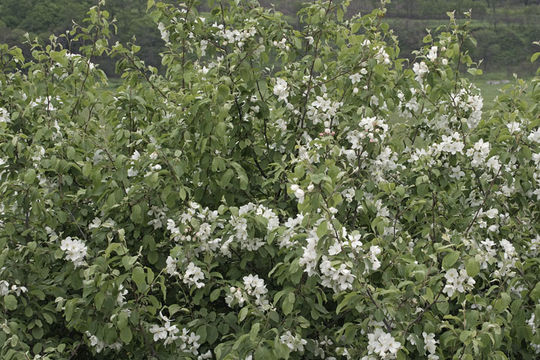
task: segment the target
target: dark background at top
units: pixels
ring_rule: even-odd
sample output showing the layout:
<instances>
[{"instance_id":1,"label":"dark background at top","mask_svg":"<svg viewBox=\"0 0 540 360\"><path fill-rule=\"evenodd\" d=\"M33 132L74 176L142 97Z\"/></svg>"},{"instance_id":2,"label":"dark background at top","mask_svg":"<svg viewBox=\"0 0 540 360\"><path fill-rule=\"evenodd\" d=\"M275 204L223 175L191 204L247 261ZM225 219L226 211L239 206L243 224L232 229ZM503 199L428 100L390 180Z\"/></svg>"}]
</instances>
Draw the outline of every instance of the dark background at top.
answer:
<instances>
[{"instance_id":1,"label":"dark background at top","mask_svg":"<svg viewBox=\"0 0 540 360\"><path fill-rule=\"evenodd\" d=\"M509 73L516 72L523 77L535 72L535 66L529 62L531 54L538 50L531 42L540 40L540 0L394 0L388 7L387 21L398 35L403 56L410 56L411 51L420 47L427 28L433 28L447 22L447 11L456 10L457 15L472 8L473 21L471 29L478 43L477 49L470 49L475 59L485 59L482 68L488 72ZM94 0L0 0L0 43L7 43L11 45L21 45L25 33L45 39L51 34L63 33L72 26L72 21L81 22L87 10L97 2ZM159 53L164 47L156 27L146 13L146 0L107 0L107 9L118 21L118 33L113 41L129 42L134 36L141 49L139 55L147 64L159 67L160 63ZM300 9L302 1L296 0L260 0L261 5L268 7L272 6L284 13L293 25L297 26L295 14ZM379 0L352 0L349 13L366 12L378 5ZM114 63L110 60L104 60L99 63L109 74L114 74Z\"/></svg>"}]
</instances>

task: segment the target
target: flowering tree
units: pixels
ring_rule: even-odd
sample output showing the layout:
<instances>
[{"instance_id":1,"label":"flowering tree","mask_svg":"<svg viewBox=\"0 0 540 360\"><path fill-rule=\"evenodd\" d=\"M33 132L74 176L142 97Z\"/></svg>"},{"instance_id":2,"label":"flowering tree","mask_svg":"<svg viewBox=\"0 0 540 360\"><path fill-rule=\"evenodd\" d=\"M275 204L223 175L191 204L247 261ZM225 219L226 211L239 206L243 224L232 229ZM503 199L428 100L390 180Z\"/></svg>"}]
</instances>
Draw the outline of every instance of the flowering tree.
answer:
<instances>
[{"instance_id":1,"label":"flowering tree","mask_svg":"<svg viewBox=\"0 0 540 360\"><path fill-rule=\"evenodd\" d=\"M478 72L463 47L470 41L465 24L458 24L453 17L437 38L428 35L413 65L400 58L397 40L382 19L385 9L344 20L348 1L317 1L299 11L303 30L292 29L277 12L262 9L252 0L218 1L209 13L198 13L195 0L174 6L148 1L148 7L168 47L163 55L164 75L137 59L137 45L108 44L112 23L99 5L89 10L87 23L44 46L33 43L32 59L24 59L20 49L0 46L0 193L0 326L1 359L407 359L535 358L540 351L539 215L540 175L539 78L527 83L519 80L484 114L480 92L458 73L460 68ZM111 91L106 76L91 60L104 55L117 58L123 84ZM71 43L81 44L81 55L70 52Z\"/></svg>"}]
</instances>

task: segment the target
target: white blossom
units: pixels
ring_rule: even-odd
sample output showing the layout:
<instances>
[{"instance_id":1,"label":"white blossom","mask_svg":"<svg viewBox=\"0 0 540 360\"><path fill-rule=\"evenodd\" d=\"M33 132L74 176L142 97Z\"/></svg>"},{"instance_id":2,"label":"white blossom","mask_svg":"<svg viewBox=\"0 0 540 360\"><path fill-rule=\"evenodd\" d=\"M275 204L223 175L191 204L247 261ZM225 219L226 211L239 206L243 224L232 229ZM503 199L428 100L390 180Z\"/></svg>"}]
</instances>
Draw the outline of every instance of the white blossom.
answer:
<instances>
[{"instance_id":1,"label":"white blossom","mask_svg":"<svg viewBox=\"0 0 540 360\"><path fill-rule=\"evenodd\" d=\"M201 288L205 286L204 282L200 281L205 278L204 274L201 269L192 262L191 261L188 265L186 270L182 278L184 283L190 286L194 285L198 288Z\"/></svg>"},{"instance_id":2,"label":"white blossom","mask_svg":"<svg viewBox=\"0 0 540 360\"><path fill-rule=\"evenodd\" d=\"M533 131L528 135L527 139L532 142L540 143L540 128L537 128L537 129Z\"/></svg>"},{"instance_id":3,"label":"white blossom","mask_svg":"<svg viewBox=\"0 0 540 360\"><path fill-rule=\"evenodd\" d=\"M72 239L70 236L61 241L60 249L64 251L67 260L72 261L75 267L78 267L86 264L84 259L87 254L87 248L83 241L76 239Z\"/></svg>"},{"instance_id":4,"label":"white blossom","mask_svg":"<svg viewBox=\"0 0 540 360\"><path fill-rule=\"evenodd\" d=\"M424 349L430 354L432 359L438 359L438 356L434 355L436 351L436 345L438 342L438 340L435 340L435 334L433 333L428 334L424 331L422 334L424 341Z\"/></svg>"},{"instance_id":5,"label":"white blossom","mask_svg":"<svg viewBox=\"0 0 540 360\"><path fill-rule=\"evenodd\" d=\"M286 81L280 78L277 78L273 90L274 95L278 96L278 100L287 102L287 99L289 95L288 86Z\"/></svg>"},{"instance_id":6,"label":"white blossom","mask_svg":"<svg viewBox=\"0 0 540 360\"><path fill-rule=\"evenodd\" d=\"M430 49L430 50L426 57L431 61L433 62L437 59L437 55L438 47L436 46L432 46Z\"/></svg>"},{"instance_id":7,"label":"white blossom","mask_svg":"<svg viewBox=\"0 0 540 360\"><path fill-rule=\"evenodd\" d=\"M304 347L307 343L306 339L302 339L299 335L294 335L293 337L292 332L288 331L284 333L284 334L280 336L280 342L284 344L288 347L290 351L296 352L296 351L300 352L304 352Z\"/></svg>"},{"instance_id":8,"label":"white blossom","mask_svg":"<svg viewBox=\"0 0 540 360\"><path fill-rule=\"evenodd\" d=\"M446 280L446 284L443 290L449 297L453 296L455 292L463 293L473 288L475 283L474 279L468 275L465 269L461 269L459 272L453 268L446 272L445 276Z\"/></svg>"},{"instance_id":9,"label":"white blossom","mask_svg":"<svg viewBox=\"0 0 540 360\"><path fill-rule=\"evenodd\" d=\"M299 185L295 184L294 184L290 187L294 194L300 204L302 204L304 200L305 192L301 189Z\"/></svg>"},{"instance_id":10,"label":"white blossom","mask_svg":"<svg viewBox=\"0 0 540 360\"><path fill-rule=\"evenodd\" d=\"M5 108L0 107L0 123L7 123L11 121L9 113Z\"/></svg>"},{"instance_id":11,"label":"white blossom","mask_svg":"<svg viewBox=\"0 0 540 360\"><path fill-rule=\"evenodd\" d=\"M414 72L416 76L415 78L419 83L420 81L421 84L423 76L429 72L429 69L425 63L423 61L419 63L415 63L413 66L413 72Z\"/></svg>"},{"instance_id":12,"label":"white blossom","mask_svg":"<svg viewBox=\"0 0 540 360\"><path fill-rule=\"evenodd\" d=\"M395 340L390 333L386 333L380 328L376 328L373 333L368 334L368 345L367 349L369 354L375 354L379 356L383 359L394 359L398 351L401 347L401 343Z\"/></svg>"}]
</instances>

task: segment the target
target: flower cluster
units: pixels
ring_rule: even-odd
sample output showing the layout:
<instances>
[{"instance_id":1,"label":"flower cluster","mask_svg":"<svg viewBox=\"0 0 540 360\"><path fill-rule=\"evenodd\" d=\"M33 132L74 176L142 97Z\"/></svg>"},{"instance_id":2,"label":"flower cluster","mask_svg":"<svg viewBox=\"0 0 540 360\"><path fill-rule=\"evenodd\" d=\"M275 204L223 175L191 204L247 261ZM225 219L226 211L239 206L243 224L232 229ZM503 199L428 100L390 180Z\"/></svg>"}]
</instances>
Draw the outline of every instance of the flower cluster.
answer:
<instances>
[{"instance_id":1,"label":"flower cluster","mask_svg":"<svg viewBox=\"0 0 540 360\"><path fill-rule=\"evenodd\" d=\"M160 317L163 321L165 325L161 326L154 324L149 328L149 332L153 335L153 341L157 342L164 339L164 344L167 345L172 343L179 338L178 334L179 330L177 326L171 324L171 320L164 316L160 312Z\"/></svg>"},{"instance_id":2,"label":"flower cluster","mask_svg":"<svg viewBox=\"0 0 540 360\"><path fill-rule=\"evenodd\" d=\"M515 266L517 259L517 253L514 246L506 239L502 239L499 243L503 249L502 259L497 263L498 269L494 271L494 276L498 277L507 276L513 277L515 275L515 271L511 270L516 267Z\"/></svg>"},{"instance_id":3,"label":"flower cluster","mask_svg":"<svg viewBox=\"0 0 540 360\"><path fill-rule=\"evenodd\" d=\"M9 113L5 108L0 107L0 123L7 123L11 121Z\"/></svg>"},{"instance_id":4,"label":"flower cluster","mask_svg":"<svg viewBox=\"0 0 540 360\"><path fill-rule=\"evenodd\" d=\"M317 247L319 240L318 235L317 237L316 231L312 230L309 234L306 240L306 246L302 246L303 254L299 261L299 265L305 266L305 271L310 277L316 273L316 268L318 260Z\"/></svg>"},{"instance_id":5,"label":"flower cluster","mask_svg":"<svg viewBox=\"0 0 540 360\"><path fill-rule=\"evenodd\" d=\"M414 78L420 83L422 83L422 80L425 75L429 72L429 69L425 63L423 61L419 63L415 63L413 66L413 71L416 77Z\"/></svg>"},{"instance_id":6,"label":"flower cluster","mask_svg":"<svg viewBox=\"0 0 540 360\"><path fill-rule=\"evenodd\" d=\"M60 249L64 251L67 260L72 261L75 267L86 265L86 263L84 260L87 254L87 248L85 244L82 240L76 239L72 239L71 237L67 237L61 241Z\"/></svg>"},{"instance_id":7,"label":"flower cluster","mask_svg":"<svg viewBox=\"0 0 540 360\"><path fill-rule=\"evenodd\" d=\"M161 23L158 23L158 29L160 32L162 40L167 44L171 43L170 42L170 34L166 28L165 24Z\"/></svg>"},{"instance_id":8,"label":"flower cluster","mask_svg":"<svg viewBox=\"0 0 540 360\"><path fill-rule=\"evenodd\" d=\"M289 330L282 335L280 337L280 342L288 347L290 351L295 352L299 352L303 353L304 351L304 347L307 343L307 341L306 340L301 338L298 334L293 336L293 335Z\"/></svg>"},{"instance_id":9,"label":"flower cluster","mask_svg":"<svg viewBox=\"0 0 540 360\"><path fill-rule=\"evenodd\" d=\"M438 360L439 358L437 354L436 356L436 346L439 340L435 340L435 334L433 333L427 334L429 333L423 332L422 334L424 342L424 350L428 352L428 360Z\"/></svg>"},{"instance_id":10,"label":"flower cluster","mask_svg":"<svg viewBox=\"0 0 540 360\"><path fill-rule=\"evenodd\" d=\"M277 96L279 101L282 101L287 102L287 101L289 94L287 82L283 79L280 78L276 78L276 82L273 89L273 93Z\"/></svg>"},{"instance_id":11,"label":"flower cluster","mask_svg":"<svg viewBox=\"0 0 540 360\"><path fill-rule=\"evenodd\" d=\"M205 278L204 274L201 269L192 262L190 262L187 267L182 278L184 283L190 286L196 286L197 288L201 288L205 286L204 282L200 281Z\"/></svg>"},{"instance_id":12,"label":"flower cluster","mask_svg":"<svg viewBox=\"0 0 540 360\"><path fill-rule=\"evenodd\" d=\"M430 61L434 62L437 58L438 47L436 46L432 46L429 51L427 55L426 56Z\"/></svg>"},{"instance_id":13,"label":"flower cluster","mask_svg":"<svg viewBox=\"0 0 540 360\"><path fill-rule=\"evenodd\" d=\"M296 218L289 218L283 225L284 229L279 238L279 244L280 248L290 248L295 244L291 240L296 233L296 227L302 224L304 217L302 214L297 214Z\"/></svg>"},{"instance_id":14,"label":"flower cluster","mask_svg":"<svg viewBox=\"0 0 540 360\"><path fill-rule=\"evenodd\" d=\"M401 347L401 343L395 340L395 339L390 333L386 333L380 328L376 328L373 333L368 334L368 347L367 345L368 354L374 354L378 355L382 359L394 359L398 351Z\"/></svg>"},{"instance_id":15,"label":"flower cluster","mask_svg":"<svg viewBox=\"0 0 540 360\"><path fill-rule=\"evenodd\" d=\"M17 295L19 297L21 293L25 293L29 290L24 286L18 286L14 284L10 286L10 284L5 280L0 280L0 296L4 296L10 294L8 293L13 293Z\"/></svg>"},{"instance_id":16,"label":"flower cluster","mask_svg":"<svg viewBox=\"0 0 540 360\"><path fill-rule=\"evenodd\" d=\"M265 285L264 280L259 278L258 275L253 275L252 274L243 277L244 287L245 290L248 295L255 297L255 303L261 310L265 311L270 309L271 307L267 298L266 295L268 291Z\"/></svg>"},{"instance_id":17,"label":"flower cluster","mask_svg":"<svg viewBox=\"0 0 540 360\"><path fill-rule=\"evenodd\" d=\"M455 292L463 293L467 291L472 289L476 283L474 279L468 275L465 269L461 269L459 272L453 268L446 272L445 276L446 280L446 284L443 290L449 297L453 296Z\"/></svg>"},{"instance_id":18,"label":"flower cluster","mask_svg":"<svg viewBox=\"0 0 540 360\"><path fill-rule=\"evenodd\" d=\"M246 29L239 30L235 29L232 30L223 28L225 27L221 24L214 24L213 26L219 30L218 34L223 40L223 45L231 44L235 45L240 49L242 49L244 45L248 40L256 35L256 28L253 26L249 27Z\"/></svg>"},{"instance_id":19,"label":"flower cluster","mask_svg":"<svg viewBox=\"0 0 540 360\"><path fill-rule=\"evenodd\" d=\"M295 184L293 184L290 186L291 192L292 190L294 195L297 199L299 204L302 204L304 201L305 192L301 189L299 185Z\"/></svg>"},{"instance_id":20,"label":"flower cluster","mask_svg":"<svg viewBox=\"0 0 540 360\"><path fill-rule=\"evenodd\" d=\"M388 130L388 125L382 119L375 117L368 117L363 119L358 123L359 130L354 129L348 132L347 136L347 140L351 143L351 148L354 150L361 149L365 146L364 139L368 139L369 143L374 143L383 141L386 137Z\"/></svg>"},{"instance_id":21,"label":"flower cluster","mask_svg":"<svg viewBox=\"0 0 540 360\"><path fill-rule=\"evenodd\" d=\"M331 288L337 293L343 291L350 289L352 289L352 284L355 277L352 273L350 268L344 263L339 264L339 268L335 268L330 260L325 256L323 256L319 267L321 272L321 285Z\"/></svg>"},{"instance_id":22,"label":"flower cluster","mask_svg":"<svg viewBox=\"0 0 540 360\"><path fill-rule=\"evenodd\" d=\"M327 98L327 94L325 93L321 96L316 96L316 99L308 106L307 111L307 115L314 125L318 124L322 122L325 128L330 128L338 123L336 116L339 110L343 106L343 102L332 101L332 100Z\"/></svg>"},{"instance_id":23,"label":"flower cluster","mask_svg":"<svg viewBox=\"0 0 540 360\"><path fill-rule=\"evenodd\" d=\"M453 106L458 109L462 112L462 116L468 125L469 129L473 129L477 127L482 117L483 99L481 95L472 94L472 90L466 89L462 89L456 94L452 94L451 97Z\"/></svg>"}]
</instances>

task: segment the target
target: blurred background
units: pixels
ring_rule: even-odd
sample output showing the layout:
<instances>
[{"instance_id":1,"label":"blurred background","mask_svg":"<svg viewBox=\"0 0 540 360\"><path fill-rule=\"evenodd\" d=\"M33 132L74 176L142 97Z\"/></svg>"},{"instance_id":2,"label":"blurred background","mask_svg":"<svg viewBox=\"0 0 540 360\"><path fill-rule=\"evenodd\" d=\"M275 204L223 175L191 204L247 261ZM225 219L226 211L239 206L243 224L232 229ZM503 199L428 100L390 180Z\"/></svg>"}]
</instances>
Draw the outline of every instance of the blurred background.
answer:
<instances>
[{"instance_id":1,"label":"blurred background","mask_svg":"<svg viewBox=\"0 0 540 360\"><path fill-rule=\"evenodd\" d=\"M494 82L510 78L513 72L522 77L532 76L536 70L529 57L536 51L532 42L540 40L540 0L393 0L388 6L387 21L399 37L401 56L410 57L412 50L420 48L427 28L433 29L448 22L447 11L455 10L458 15L472 8L472 32L477 41L477 47L470 50L475 60L483 59L482 68L486 81ZM0 0L0 43L21 46L24 40L24 34L29 33L31 38L38 37L46 40L50 34L61 34L72 26L72 21L81 22L88 8L96 4L96 0ZM141 47L140 57L148 64L159 68L160 64L159 54L163 48L163 43L155 26L146 13L147 0L107 0L106 9L117 19L118 33L113 41L118 40L125 43L134 39ZM303 0L260 0L261 6L274 7L285 14L292 26L298 26L295 14L300 8ZM379 0L351 0L349 15L368 12L379 4ZM102 68L110 75L114 76L114 63L109 59L99 61Z\"/></svg>"}]
</instances>

